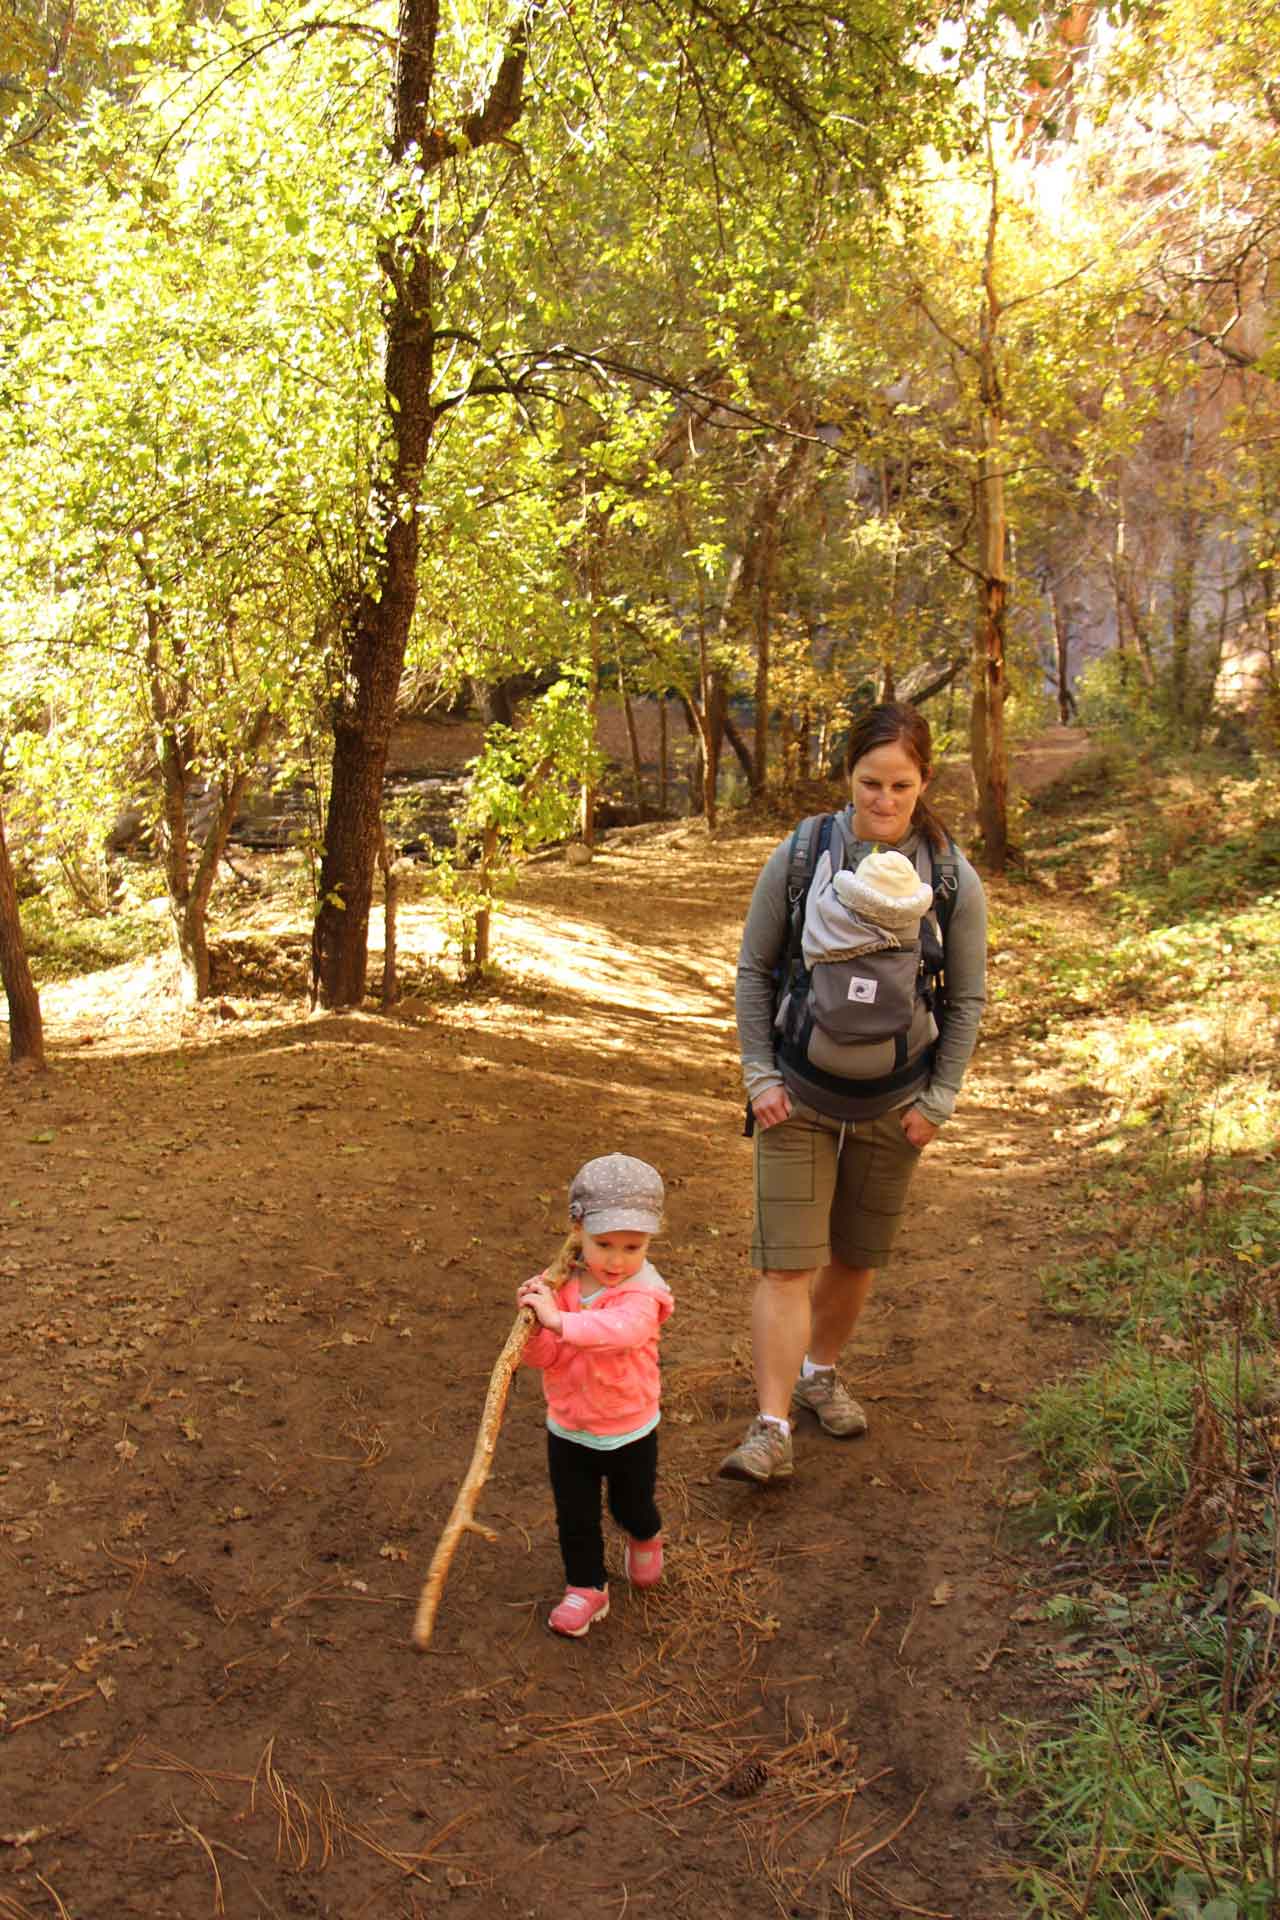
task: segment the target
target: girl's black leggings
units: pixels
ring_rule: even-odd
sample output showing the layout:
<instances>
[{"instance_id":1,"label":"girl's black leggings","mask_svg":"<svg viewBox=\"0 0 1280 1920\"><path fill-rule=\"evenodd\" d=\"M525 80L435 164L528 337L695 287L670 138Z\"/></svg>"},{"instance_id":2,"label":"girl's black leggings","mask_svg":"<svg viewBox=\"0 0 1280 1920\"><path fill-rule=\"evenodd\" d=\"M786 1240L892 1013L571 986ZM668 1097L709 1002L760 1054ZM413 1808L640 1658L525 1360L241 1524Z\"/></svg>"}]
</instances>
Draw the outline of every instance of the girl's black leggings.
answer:
<instances>
[{"instance_id":1,"label":"girl's black leggings","mask_svg":"<svg viewBox=\"0 0 1280 1920\"><path fill-rule=\"evenodd\" d=\"M606 1484L609 1511L618 1526L636 1540L647 1541L661 1531L661 1520L654 1496L657 1470L657 1429L621 1447L605 1451L567 1440L548 1430L548 1461L567 1585L594 1588L606 1585L601 1509L601 1482Z\"/></svg>"}]
</instances>

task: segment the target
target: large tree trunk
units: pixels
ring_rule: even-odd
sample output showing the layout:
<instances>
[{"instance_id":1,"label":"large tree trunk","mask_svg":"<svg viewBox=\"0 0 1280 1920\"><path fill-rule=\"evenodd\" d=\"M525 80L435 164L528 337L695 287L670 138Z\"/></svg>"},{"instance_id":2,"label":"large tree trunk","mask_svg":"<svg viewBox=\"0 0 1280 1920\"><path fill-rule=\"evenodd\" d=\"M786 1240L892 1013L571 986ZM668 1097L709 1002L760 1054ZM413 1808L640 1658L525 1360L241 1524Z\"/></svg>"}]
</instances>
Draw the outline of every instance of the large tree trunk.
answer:
<instances>
[{"instance_id":1,"label":"large tree trunk","mask_svg":"<svg viewBox=\"0 0 1280 1920\"><path fill-rule=\"evenodd\" d=\"M30 970L22 935L14 875L5 840L3 820L0 816L0 978L8 1003L10 1059L13 1066L29 1069L43 1069L45 1065L42 1019L38 995Z\"/></svg>"},{"instance_id":2,"label":"large tree trunk","mask_svg":"<svg viewBox=\"0 0 1280 1920\"><path fill-rule=\"evenodd\" d=\"M364 997L368 952L368 926L380 837L383 778L409 631L416 603L423 473L436 417L433 398L435 267L420 186L417 207L406 233L385 243L380 261L386 278L384 420L388 458L372 499L371 536L363 557L365 586L344 630L346 688L335 716L333 770L312 951L312 1002L329 1008L357 1005ZM440 0L401 0L389 160L390 170L432 174L449 157L462 166L466 152L505 136L521 112L526 45L523 23L516 28L487 103L455 130L437 125L433 101Z\"/></svg>"}]
</instances>

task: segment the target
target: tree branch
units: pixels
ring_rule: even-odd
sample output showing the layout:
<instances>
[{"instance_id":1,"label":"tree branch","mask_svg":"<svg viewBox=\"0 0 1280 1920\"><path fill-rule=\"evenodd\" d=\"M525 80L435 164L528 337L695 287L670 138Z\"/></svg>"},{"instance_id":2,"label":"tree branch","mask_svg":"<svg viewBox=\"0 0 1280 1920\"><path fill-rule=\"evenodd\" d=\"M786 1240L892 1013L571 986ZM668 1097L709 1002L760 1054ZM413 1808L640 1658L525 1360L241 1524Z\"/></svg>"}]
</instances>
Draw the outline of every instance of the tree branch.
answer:
<instances>
[{"instance_id":1,"label":"tree branch","mask_svg":"<svg viewBox=\"0 0 1280 1920\"><path fill-rule=\"evenodd\" d=\"M529 25L527 15L522 15L512 28L505 53L487 100L482 108L465 117L460 126L451 132L436 127L425 135L422 144L422 163L428 171L441 166L448 158L502 140L520 117L523 107L523 88L528 50Z\"/></svg>"}]
</instances>

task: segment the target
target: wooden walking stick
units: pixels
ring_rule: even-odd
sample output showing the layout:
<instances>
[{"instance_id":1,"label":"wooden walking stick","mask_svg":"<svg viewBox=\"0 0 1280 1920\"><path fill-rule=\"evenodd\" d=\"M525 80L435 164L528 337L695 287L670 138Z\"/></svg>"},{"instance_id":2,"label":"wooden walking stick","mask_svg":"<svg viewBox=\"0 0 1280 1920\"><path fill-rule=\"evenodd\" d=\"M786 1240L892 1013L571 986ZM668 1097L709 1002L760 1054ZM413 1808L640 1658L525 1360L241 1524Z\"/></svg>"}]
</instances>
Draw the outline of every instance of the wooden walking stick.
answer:
<instances>
[{"instance_id":1,"label":"wooden walking stick","mask_svg":"<svg viewBox=\"0 0 1280 1920\"><path fill-rule=\"evenodd\" d=\"M464 1532L478 1532L492 1542L497 1534L477 1523L473 1517L479 1494L488 1477L513 1376L537 1320L529 1307L521 1307L491 1374L471 1461L435 1550L419 1600L412 1633L412 1644L421 1652L428 1645L449 1567ZM567 1277L573 1255L566 1248L544 1277L557 1292Z\"/></svg>"}]
</instances>

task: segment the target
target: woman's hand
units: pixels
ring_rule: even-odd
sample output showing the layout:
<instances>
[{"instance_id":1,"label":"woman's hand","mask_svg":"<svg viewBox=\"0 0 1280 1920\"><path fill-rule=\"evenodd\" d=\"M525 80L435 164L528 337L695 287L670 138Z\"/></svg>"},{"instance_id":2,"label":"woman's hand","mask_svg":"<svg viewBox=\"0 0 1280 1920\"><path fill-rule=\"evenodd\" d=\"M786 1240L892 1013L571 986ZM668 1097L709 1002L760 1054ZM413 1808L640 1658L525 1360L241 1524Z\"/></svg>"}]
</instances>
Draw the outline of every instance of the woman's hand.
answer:
<instances>
[{"instance_id":1,"label":"woman's hand","mask_svg":"<svg viewBox=\"0 0 1280 1920\"><path fill-rule=\"evenodd\" d=\"M555 1332L563 1331L563 1315L556 1303L556 1295L543 1276L538 1276L523 1283L517 1291L517 1305L530 1308L541 1325Z\"/></svg>"},{"instance_id":2,"label":"woman's hand","mask_svg":"<svg viewBox=\"0 0 1280 1920\"><path fill-rule=\"evenodd\" d=\"M788 1119L792 1112L792 1104L786 1089L780 1085L769 1089L752 1101L752 1111L757 1125L764 1131Z\"/></svg>"},{"instance_id":3,"label":"woman's hand","mask_svg":"<svg viewBox=\"0 0 1280 1920\"><path fill-rule=\"evenodd\" d=\"M910 1106L902 1111L901 1124L904 1132L910 1144L918 1150L924 1149L935 1139L939 1131L939 1127L927 1119L917 1107Z\"/></svg>"}]
</instances>

